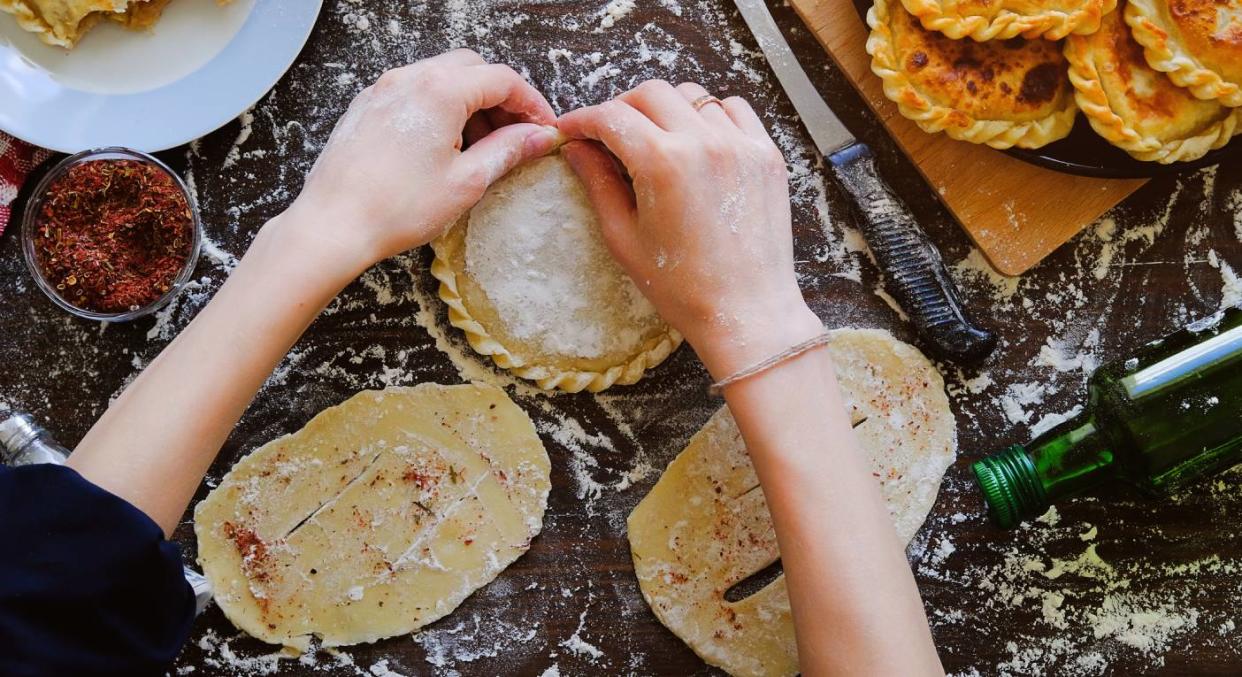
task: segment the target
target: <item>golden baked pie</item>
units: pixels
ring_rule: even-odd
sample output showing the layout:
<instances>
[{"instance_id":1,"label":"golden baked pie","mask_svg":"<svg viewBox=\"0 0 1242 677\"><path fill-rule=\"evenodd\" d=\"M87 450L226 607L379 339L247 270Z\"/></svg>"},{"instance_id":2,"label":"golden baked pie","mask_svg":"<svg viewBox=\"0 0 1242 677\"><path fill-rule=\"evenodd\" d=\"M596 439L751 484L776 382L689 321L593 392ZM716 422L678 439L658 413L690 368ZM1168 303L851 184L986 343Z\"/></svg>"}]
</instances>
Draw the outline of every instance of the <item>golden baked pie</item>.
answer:
<instances>
[{"instance_id":1,"label":"golden baked pie","mask_svg":"<svg viewBox=\"0 0 1242 677\"><path fill-rule=\"evenodd\" d=\"M668 326L609 254L599 231L598 219L577 176L558 153L521 166L491 186L480 201L446 233L431 244L436 254L431 273L440 281L439 297L449 306L449 322L463 331L472 347L502 367L547 389L597 392L616 384L631 384L663 360L681 343L681 336ZM677 264L671 255L667 265Z\"/></svg>"},{"instance_id":2,"label":"golden baked pie","mask_svg":"<svg viewBox=\"0 0 1242 677\"><path fill-rule=\"evenodd\" d=\"M1059 45L1051 41L1016 38L983 42L950 39L940 32L928 30L896 0L877 0L867 16L872 30L867 45L872 71L882 79L885 95L897 104L901 113L929 133L944 132L955 139L986 144L995 148L1036 148L1066 136L1071 131L1076 113L1073 90L1066 76L1067 63Z\"/></svg>"},{"instance_id":3,"label":"golden baked pie","mask_svg":"<svg viewBox=\"0 0 1242 677\"><path fill-rule=\"evenodd\" d=\"M1097 133L1113 144L1125 150L1138 159L1164 163L1197 159L1213 149L1225 145L1242 127L1242 110L1194 97L1190 91L1175 84L1168 75L1152 68L1146 61L1143 48L1135 41L1123 20L1121 10L1106 16L1100 31L1090 36L1072 36L1066 41L1065 52L1071 66L1069 73L1078 104Z\"/></svg>"},{"instance_id":4,"label":"golden baked pie","mask_svg":"<svg viewBox=\"0 0 1242 677\"><path fill-rule=\"evenodd\" d=\"M109 14L108 18L131 29L138 30L150 28L156 23L171 0L145 0L145 1L131 3L125 12L117 14Z\"/></svg>"},{"instance_id":5,"label":"golden baked pie","mask_svg":"<svg viewBox=\"0 0 1242 677\"><path fill-rule=\"evenodd\" d=\"M12 14L23 29L37 34L42 41L50 45L72 48L93 27L101 20L108 19L134 30L148 29L158 21L164 9L171 0L0 0L0 10ZM218 4L226 4L232 0L217 0Z\"/></svg>"},{"instance_id":6,"label":"golden baked pie","mask_svg":"<svg viewBox=\"0 0 1242 677\"><path fill-rule=\"evenodd\" d=\"M1168 73L1173 82L1189 89L1198 98L1218 101L1227 106L1242 106L1242 0L1131 0L1125 10L1125 20L1130 26L1135 38L1145 49L1146 60L1154 69Z\"/></svg>"},{"instance_id":7,"label":"golden baked pie","mask_svg":"<svg viewBox=\"0 0 1242 677\"><path fill-rule=\"evenodd\" d=\"M36 33L44 43L70 48L106 14L125 11L129 0L0 0L0 9L13 15L20 26L26 30Z\"/></svg>"},{"instance_id":8,"label":"golden baked pie","mask_svg":"<svg viewBox=\"0 0 1242 677\"><path fill-rule=\"evenodd\" d=\"M906 9L920 19L924 27L941 32L954 39L969 37L979 41L1011 38L1020 36L1030 39L1041 38L1057 40L1071 34L1088 34L1098 30L1102 16L1114 9L1118 0L903 0Z\"/></svg>"}]
</instances>

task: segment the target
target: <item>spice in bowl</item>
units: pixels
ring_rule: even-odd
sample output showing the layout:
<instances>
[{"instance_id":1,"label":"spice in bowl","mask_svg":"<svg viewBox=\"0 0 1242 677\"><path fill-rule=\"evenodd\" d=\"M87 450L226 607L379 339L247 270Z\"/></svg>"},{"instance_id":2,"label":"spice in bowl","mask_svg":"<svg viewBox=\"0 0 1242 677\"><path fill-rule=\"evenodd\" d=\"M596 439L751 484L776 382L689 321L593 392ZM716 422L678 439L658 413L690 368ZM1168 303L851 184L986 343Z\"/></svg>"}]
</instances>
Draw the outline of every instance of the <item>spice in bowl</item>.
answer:
<instances>
[{"instance_id":1,"label":"spice in bowl","mask_svg":"<svg viewBox=\"0 0 1242 677\"><path fill-rule=\"evenodd\" d=\"M33 231L30 241L40 274L60 299L73 307L99 315L125 314L143 309L163 299L175 287L197 249L195 214L183 187L165 166L133 153L113 153L99 159L77 160L49 180L31 216Z\"/></svg>"}]
</instances>

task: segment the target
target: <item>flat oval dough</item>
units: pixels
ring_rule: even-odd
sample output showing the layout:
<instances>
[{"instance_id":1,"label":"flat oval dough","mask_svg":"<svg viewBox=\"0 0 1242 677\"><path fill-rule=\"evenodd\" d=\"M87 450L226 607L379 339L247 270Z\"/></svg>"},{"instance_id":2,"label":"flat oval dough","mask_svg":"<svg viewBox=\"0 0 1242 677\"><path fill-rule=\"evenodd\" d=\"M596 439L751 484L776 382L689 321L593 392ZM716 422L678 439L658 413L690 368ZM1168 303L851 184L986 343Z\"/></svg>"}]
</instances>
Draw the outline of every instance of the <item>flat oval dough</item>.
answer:
<instances>
[{"instance_id":1,"label":"flat oval dough","mask_svg":"<svg viewBox=\"0 0 1242 677\"><path fill-rule=\"evenodd\" d=\"M1167 163L1197 159L1214 149L1226 145L1242 128L1242 109L1228 108L1217 101L1198 99L1188 90L1176 85L1166 74L1149 67L1143 49L1133 38L1119 9L1106 16L1099 31L1091 35L1074 35L1066 40L1065 53L1071 65L1069 74L1079 106L1097 134L1141 160Z\"/></svg>"},{"instance_id":2,"label":"flat oval dough","mask_svg":"<svg viewBox=\"0 0 1242 677\"><path fill-rule=\"evenodd\" d=\"M1069 135L1078 111L1066 73L1067 63L1059 45L1051 41L1015 39L1004 41L953 40L938 32L927 29L897 0L876 0L866 19L871 29L865 49L872 56L871 70L882 79L885 96L896 103L901 114L929 133L944 132L952 138L999 148L1038 148Z\"/></svg>"},{"instance_id":3,"label":"flat oval dough","mask_svg":"<svg viewBox=\"0 0 1242 677\"><path fill-rule=\"evenodd\" d=\"M721 408L693 438L628 518L628 533L635 570L643 595L659 619L707 662L738 676L795 675L799 670L788 593L782 576L738 603L725 600L726 591L779 559L775 534L761 489L740 434L727 408ZM915 535L934 503L944 473L956 458L956 430L940 374L918 350L896 340L883 330L835 330L829 346L859 444L870 459L899 538L906 544Z\"/></svg>"},{"instance_id":4,"label":"flat oval dough","mask_svg":"<svg viewBox=\"0 0 1242 677\"><path fill-rule=\"evenodd\" d=\"M432 245L436 254L431 273L440 281L439 297L449 306L449 322L465 332L468 342L480 354L491 356L496 364L547 389L601 391L615 384L632 384L665 359L682 340L659 316L609 254L599 233L598 220L575 173L558 153L522 165L491 186L478 204Z\"/></svg>"},{"instance_id":5,"label":"flat oval dough","mask_svg":"<svg viewBox=\"0 0 1242 677\"><path fill-rule=\"evenodd\" d=\"M302 430L270 442L242 459L194 511L200 565L212 584L216 601L235 626L259 639L305 651L313 634L327 647L349 645L407 633L443 617L523 554L540 531L550 485L548 456L528 416L497 387L476 384L453 386L428 385L363 392L315 416Z\"/></svg>"}]
</instances>

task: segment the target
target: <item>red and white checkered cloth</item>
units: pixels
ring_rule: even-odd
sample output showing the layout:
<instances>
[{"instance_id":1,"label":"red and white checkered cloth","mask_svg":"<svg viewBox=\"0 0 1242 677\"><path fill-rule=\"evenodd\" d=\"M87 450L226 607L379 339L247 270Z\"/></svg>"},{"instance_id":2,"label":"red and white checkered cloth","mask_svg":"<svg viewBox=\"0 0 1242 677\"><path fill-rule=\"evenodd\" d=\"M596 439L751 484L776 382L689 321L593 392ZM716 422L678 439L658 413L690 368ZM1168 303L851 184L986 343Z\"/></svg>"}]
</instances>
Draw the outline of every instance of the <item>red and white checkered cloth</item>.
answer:
<instances>
[{"instance_id":1,"label":"red and white checkered cloth","mask_svg":"<svg viewBox=\"0 0 1242 677\"><path fill-rule=\"evenodd\" d=\"M28 173L51 155L51 151L36 147L0 132L0 233L3 233L11 218L11 206Z\"/></svg>"}]
</instances>

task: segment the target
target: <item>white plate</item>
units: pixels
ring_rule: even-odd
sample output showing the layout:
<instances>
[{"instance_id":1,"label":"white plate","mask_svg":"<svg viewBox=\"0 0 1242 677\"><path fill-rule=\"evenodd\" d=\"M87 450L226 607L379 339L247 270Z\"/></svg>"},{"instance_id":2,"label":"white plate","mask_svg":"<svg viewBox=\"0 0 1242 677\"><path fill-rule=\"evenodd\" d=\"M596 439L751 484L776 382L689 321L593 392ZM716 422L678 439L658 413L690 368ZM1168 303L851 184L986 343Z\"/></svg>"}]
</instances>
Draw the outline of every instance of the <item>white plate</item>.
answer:
<instances>
[{"instance_id":1,"label":"white plate","mask_svg":"<svg viewBox=\"0 0 1242 677\"><path fill-rule=\"evenodd\" d=\"M131 31L111 22L103 22L87 34L72 51L45 45L6 14L0 12L0 129L34 144L68 153L96 147L121 146L153 152L190 142L226 124L264 95L288 69L304 45L320 11L322 0L236 0L222 7L209 0L174 0L151 31Z\"/></svg>"}]
</instances>

